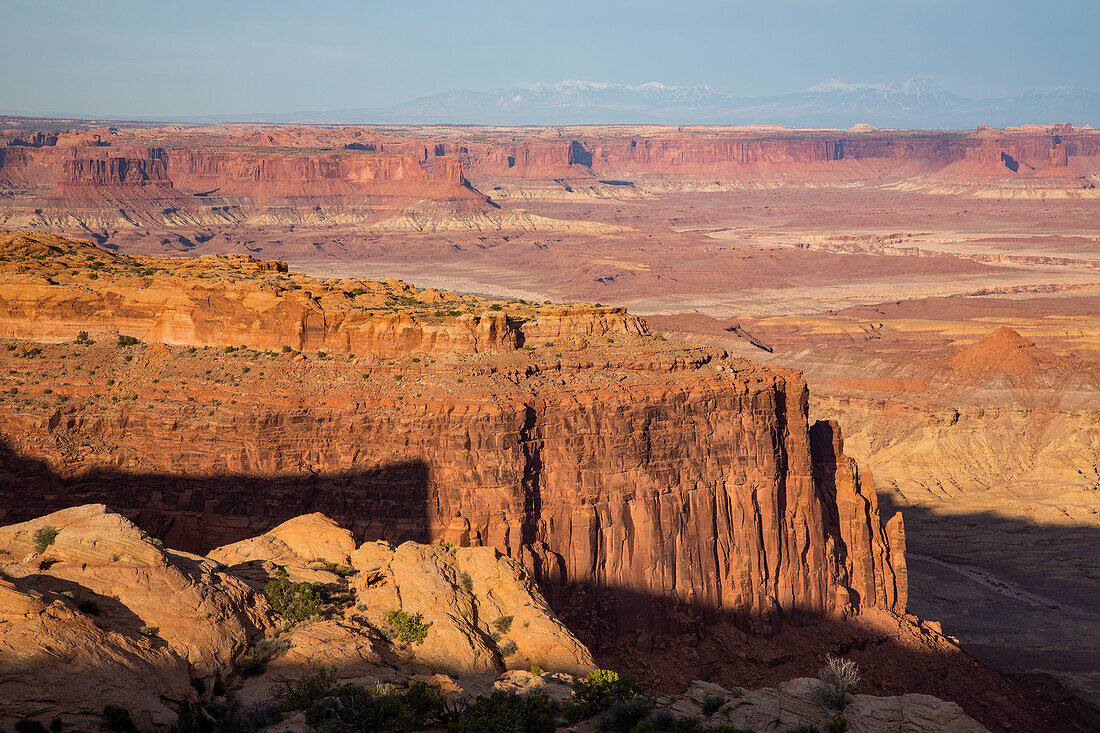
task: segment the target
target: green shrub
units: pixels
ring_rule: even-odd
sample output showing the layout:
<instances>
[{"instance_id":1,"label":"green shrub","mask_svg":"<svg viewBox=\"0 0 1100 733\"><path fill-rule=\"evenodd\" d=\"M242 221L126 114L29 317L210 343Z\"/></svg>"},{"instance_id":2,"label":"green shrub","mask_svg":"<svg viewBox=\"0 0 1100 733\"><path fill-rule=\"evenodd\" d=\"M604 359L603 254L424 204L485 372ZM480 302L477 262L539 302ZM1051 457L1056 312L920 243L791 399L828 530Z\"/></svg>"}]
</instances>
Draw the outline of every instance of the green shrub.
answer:
<instances>
[{"instance_id":1,"label":"green shrub","mask_svg":"<svg viewBox=\"0 0 1100 733\"><path fill-rule=\"evenodd\" d=\"M466 572L464 571L459 574L459 579L462 586L466 591L472 594L474 587L472 577Z\"/></svg>"},{"instance_id":2,"label":"green shrub","mask_svg":"<svg viewBox=\"0 0 1100 733\"><path fill-rule=\"evenodd\" d=\"M822 733L845 733L848 729L848 722L846 718L842 716L837 716L825 724L822 729Z\"/></svg>"},{"instance_id":3,"label":"green shrub","mask_svg":"<svg viewBox=\"0 0 1100 733\"><path fill-rule=\"evenodd\" d=\"M556 729L555 714L548 697L540 694L522 696L512 693L496 690L488 696L480 696L465 712L452 729L457 733L553 733Z\"/></svg>"},{"instance_id":4,"label":"green shrub","mask_svg":"<svg viewBox=\"0 0 1100 733\"><path fill-rule=\"evenodd\" d=\"M625 676L621 677L613 670L596 669L587 678L577 681L573 687L573 697L575 704L566 711L566 718L570 723L588 719L609 708L615 703L628 701L640 696L640 690L634 680Z\"/></svg>"},{"instance_id":5,"label":"green shrub","mask_svg":"<svg viewBox=\"0 0 1100 733\"><path fill-rule=\"evenodd\" d=\"M118 346L123 347L127 347L139 344L140 343L139 339L131 336L123 335L119 335L117 341Z\"/></svg>"},{"instance_id":6,"label":"green shrub","mask_svg":"<svg viewBox=\"0 0 1100 733\"><path fill-rule=\"evenodd\" d=\"M45 525L34 532L32 537L33 545L36 554L42 554L49 546L53 544L60 531L51 525Z\"/></svg>"},{"instance_id":7,"label":"green shrub","mask_svg":"<svg viewBox=\"0 0 1100 733\"><path fill-rule=\"evenodd\" d=\"M292 621L304 621L321 614L322 598L313 585L307 582L291 582L285 570L279 570L275 578L271 580L265 585L264 593L272 607L278 614Z\"/></svg>"},{"instance_id":8,"label":"green shrub","mask_svg":"<svg viewBox=\"0 0 1100 733\"><path fill-rule=\"evenodd\" d=\"M510 614L505 616L501 616L494 620L493 625L500 633L508 633L512 625L514 617Z\"/></svg>"},{"instance_id":9,"label":"green shrub","mask_svg":"<svg viewBox=\"0 0 1100 733\"><path fill-rule=\"evenodd\" d=\"M432 623L424 624L422 614L410 614L397 609L387 612L386 621L393 631L394 635L403 646L422 645L426 639L428 631Z\"/></svg>"},{"instance_id":10,"label":"green shrub","mask_svg":"<svg viewBox=\"0 0 1100 733\"><path fill-rule=\"evenodd\" d=\"M518 652L518 646L515 641L510 640L498 647L501 658L507 658Z\"/></svg>"},{"instance_id":11,"label":"green shrub","mask_svg":"<svg viewBox=\"0 0 1100 733\"><path fill-rule=\"evenodd\" d=\"M145 625L139 629L139 633L145 636L155 636L159 632L159 628L154 626Z\"/></svg>"}]
</instances>

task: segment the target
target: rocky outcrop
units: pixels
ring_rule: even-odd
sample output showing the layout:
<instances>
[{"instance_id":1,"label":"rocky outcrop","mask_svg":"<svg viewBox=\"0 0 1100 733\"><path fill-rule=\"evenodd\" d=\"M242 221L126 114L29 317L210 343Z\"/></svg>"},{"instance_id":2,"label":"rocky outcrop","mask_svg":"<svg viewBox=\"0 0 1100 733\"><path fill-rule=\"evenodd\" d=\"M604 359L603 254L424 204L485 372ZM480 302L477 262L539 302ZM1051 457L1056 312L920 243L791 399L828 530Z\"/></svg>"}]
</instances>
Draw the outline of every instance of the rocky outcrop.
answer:
<instances>
[{"instance_id":1,"label":"rocky outcrop","mask_svg":"<svg viewBox=\"0 0 1100 733\"><path fill-rule=\"evenodd\" d=\"M127 709L142 727L171 725L181 704L209 696L212 680L229 680L246 701L270 701L288 682L325 666L337 669L341 679L374 685L424 675L493 681L508 669L541 668L549 678L593 670L592 655L555 616L522 566L492 549L368 543L357 550L349 532L319 513L295 518L263 535L212 552L209 559L165 549L127 520L99 505L75 507L0 530L0 678L5 694L0 700L0 726L21 718L92 720L109 704ZM347 600L325 604L320 616L303 621L285 620L276 630L274 613L259 590L282 570L299 577L317 565L353 576L350 584L331 570L319 570L306 581L350 594ZM423 617L428 629L423 645L391 641L389 611L402 610ZM241 680L238 665L246 649L266 635L272 652L266 667ZM528 686L539 675L527 674ZM269 570L264 579L255 570Z\"/></svg>"},{"instance_id":2,"label":"rocky outcrop","mask_svg":"<svg viewBox=\"0 0 1100 733\"><path fill-rule=\"evenodd\" d=\"M821 683L816 679L798 678L775 687L750 690L739 688L728 690L714 684L695 682L682 696L663 699L662 704L677 715L703 718L710 727L726 725L752 730L793 729L800 725L825 726L837 715L818 700L816 692ZM898 696L878 696L855 694L841 715L847 722L846 730L852 733L881 733L886 730L902 733L939 733L946 730L955 733L987 733L987 729L965 714L958 705L929 695L909 694ZM706 716L703 705L708 698L720 698L723 702L716 712Z\"/></svg>"},{"instance_id":3,"label":"rocky outcrop","mask_svg":"<svg viewBox=\"0 0 1100 733\"><path fill-rule=\"evenodd\" d=\"M7 576L23 586L41 593L60 594L67 591L81 594L81 599L97 607L97 616L107 620L135 637L138 633L164 641L173 654L187 661L197 677L215 676L225 663L245 651L251 640L271 626L270 609L243 582L221 573L216 563L185 553L162 549L128 520L99 504L63 510L31 521L0 528L0 556L9 562L3 567ZM40 553L34 551L35 532L47 527L56 531L56 538Z\"/></svg>"},{"instance_id":4,"label":"rocky outcrop","mask_svg":"<svg viewBox=\"0 0 1100 733\"><path fill-rule=\"evenodd\" d=\"M0 297L0 333L15 338L70 339L83 330L91 334L120 333L146 341L203 346L225 346L348 354L355 353L391 357L408 354L469 353L512 351L528 342L568 336L603 337L647 334L644 323L620 308L511 305L508 309L484 299L413 288L399 281L328 281L283 277L287 267L280 262L262 262L248 256L204 256L196 260L149 260L150 268L139 269L139 260L118 257L87 244L45 235L18 234L0 235L0 256L34 251L51 254L54 265L85 264L86 256L97 259L83 276L43 277L27 266L6 267L7 285Z\"/></svg>"}]
</instances>

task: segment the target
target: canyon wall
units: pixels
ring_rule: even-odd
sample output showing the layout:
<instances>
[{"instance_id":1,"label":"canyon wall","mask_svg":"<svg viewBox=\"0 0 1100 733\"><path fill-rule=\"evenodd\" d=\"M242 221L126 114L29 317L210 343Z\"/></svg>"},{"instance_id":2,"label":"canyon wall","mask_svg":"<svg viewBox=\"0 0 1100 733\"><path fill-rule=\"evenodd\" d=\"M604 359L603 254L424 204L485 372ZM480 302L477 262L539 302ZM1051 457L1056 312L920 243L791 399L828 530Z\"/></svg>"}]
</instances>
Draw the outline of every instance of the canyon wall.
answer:
<instances>
[{"instance_id":1,"label":"canyon wall","mask_svg":"<svg viewBox=\"0 0 1100 733\"><path fill-rule=\"evenodd\" d=\"M0 330L23 340L0 352L0 366L22 387L0 396L0 520L7 523L73 504L102 502L138 520L173 546L201 551L262 531L294 515L323 510L363 539L438 541L493 546L529 566L559 610L594 636L631 627L662 631L689 623L727 620L766 631L783 615L841 615L872 607L905 610L904 533L898 518L882 529L872 484L844 454L835 425L808 426L806 381L797 372L758 367L715 350L675 346L649 335L642 322L616 308L499 303L369 281L322 281L295 275L289 290L283 266L240 258L207 258L202 261L96 256L90 246L38 235L15 235L0 262L5 298L0 304ZM299 353L281 339L323 346L331 324L340 332L349 310L345 287L374 303L411 322L434 319L437 333L465 333L474 313L483 313L500 338L436 340L430 349L406 350L401 330L378 331L334 355ZM170 289L191 300L190 325L204 305L214 316L201 331L181 327L169 334L151 300ZM116 333L131 333L140 320L144 340L203 345L237 342L223 349L115 343ZM268 306L279 299L317 314L299 330L275 327L304 321ZM88 331L74 346L70 331ZM540 340L525 344L525 328Z\"/></svg>"},{"instance_id":2,"label":"canyon wall","mask_svg":"<svg viewBox=\"0 0 1100 733\"><path fill-rule=\"evenodd\" d=\"M291 209L268 218L288 223L316 218L315 211L329 210L329 223L368 221L421 200L448 202L450 206L483 212L490 208L483 196L467 184L467 173L479 186L498 179L667 179L706 185L752 181L772 185L849 185L854 182L907 184L930 177L957 184L1002 178L1072 179L1064 185L1096 187L1087 177L1100 170L1100 133L1059 125L1044 129L999 131L983 128L971 133L892 131L861 132L698 128L612 127L537 129L398 128L384 133L369 127L225 127L74 131L47 136L10 131L0 146L0 209L14 225L34 222L11 217L15 210L36 211L47 223L65 226L48 208L98 198L118 221L118 204L134 197L138 214L148 214L132 184L164 186L178 192L177 200L153 217L171 225L174 210L197 221L218 216L201 210L215 208L239 222L257 214L253 207Z\"/></svg>"}]
</instances>

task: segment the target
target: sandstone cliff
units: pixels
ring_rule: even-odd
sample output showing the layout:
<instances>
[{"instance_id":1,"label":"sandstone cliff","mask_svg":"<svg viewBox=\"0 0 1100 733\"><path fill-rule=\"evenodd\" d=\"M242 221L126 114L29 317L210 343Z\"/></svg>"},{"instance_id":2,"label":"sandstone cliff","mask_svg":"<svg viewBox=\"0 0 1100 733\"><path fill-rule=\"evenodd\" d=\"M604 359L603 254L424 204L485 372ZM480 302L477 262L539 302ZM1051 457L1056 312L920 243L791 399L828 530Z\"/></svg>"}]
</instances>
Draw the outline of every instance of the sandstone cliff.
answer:
<instances>
[{"instance_id":1,"label":"sandstone cliff","mask_svg":"<svg viewBox=\"0 0 1100 733\"><path fill-rule=\"evenodd\" d=\"M546 196L545 184L574 195L573 180L591 195L621 195L638 184L643 196L673 192L787 188L848 188L859 185L884 185L904 190L982 197L1094 197L1100 164L1100 134L1090 130L1020 130L961 132L798 131L777 129L628 127L560 128L553 131L438 128L381 131L366 127L299 128L262 126L234 129L217 127L71 131L44 138L17 129L0 137L0 200L0 223L104 234L119 229L195 228L231 224L326 227L380 226L386 231L410 226L404 215L431 204L437 229L497 228L526 229L535 224L529 216L494 221L494 204L482 194L517 186L537 198ZM536 226L551 229L564 225L544 217ZM523 198L523 190L504 194Z\"/></svg>"},{"instance_id":2,"label":"sandstone cliff","mask_svg":"<svg viewBox=\"0 0 1100 733\"><path fill-rule=\"evenodd\" d=\"M628 628L660 630L726 619L767 630L783 615L844 615L865 607L905 610L904 536L898 525L888 535L882 530L872 485L843 454L836 428L808 429L806 384L799 374L728 359L721 351L676 348L649 336L643 323L618 309L505 304L492 311L479 299L368 281L335 282L287 277L282 267L245 259L187 261L113 257L76 246L43 259L6 258L0 326L13 336L68 338L83 330L99 342L83 353L97 360L120 358L107 333L132 334L143 340L227 346L219 355L157 345L130 352L119 372L99 368L78 391L89 398L63 402L44 421L13 405L0 426L21 453L52 462L34 495L9 489L6 517L17 518L78 501L104 501L151 526L170 544L203 551L306 511L323 511L349 527L358 539L449 541L461 546L493 546L530 568L556 608L594 638ZM67 462L50 446L63 441L100 447ZM195 380L190 371L202 362L234 373L227 382L208 369ZM143 397L105 402L93 395L117 391ZM348 356L296 354L302 348ZM196 396L212 409L196 412Z\"/></svg>"}]
</instances>

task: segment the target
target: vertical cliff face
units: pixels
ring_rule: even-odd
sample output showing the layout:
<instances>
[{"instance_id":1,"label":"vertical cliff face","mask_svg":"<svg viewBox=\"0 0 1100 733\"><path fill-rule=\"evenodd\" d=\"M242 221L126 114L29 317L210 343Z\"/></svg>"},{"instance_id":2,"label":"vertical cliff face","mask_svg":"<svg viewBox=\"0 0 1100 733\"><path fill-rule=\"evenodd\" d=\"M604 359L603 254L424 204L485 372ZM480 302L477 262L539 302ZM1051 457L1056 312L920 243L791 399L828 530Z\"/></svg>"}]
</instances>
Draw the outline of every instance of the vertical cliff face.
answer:
<instances>
[{"instance_id":1,"label":"vertical cliff face","mask_svg":"<svg viewBox=\"0 0 1100 733\"><path fill-rule=\"evenodd\" d=\"M182 395L203 395L203 386L179 387L180 402L116 403L61 410L42 423L5 412L0 432L18 437L19 454L48 458L59 467L53 471L22 464L7 467L20 480L4 485L6 522L72 503L102 501L155 528L170 544L200 550L231 541L303 512L322 511L349 525L361 539L440 541L496 547L530 567L560 613L595 633L633 628L662 631L690 622L730 621L765 631L781 615L845 613L870 606L902 611L905 599L902 534L883 532L870 483L841 452L833 426L807 428L805 383L797 373L758 370L705 352L627 357L613 353L561 363L487 364L453 373L402 374L408 385L395 395L386 391L395 373L351 374L354 365L325 376L339 392L307 407L300 369L231 391L238 404L198 411ZM130 367L141 372L102 390L149 390L154 372L162 389L172 372L148 363ZM432 389L441 379L451 386L443 392Z\"/></svg>"},{"instance_id":2,"label":"vertical cliff face","mask_svg":"<svg viewBox=\"0 0 1100 733\"><path fill-rule=\"evenodd\" d=\"M0 396L0 522L16 521L74 504L105 503L155 529L171 545L199 552L255 534L291 517L321 510L365 539L436 541L492 546L528 565L560 612L595 633L633 628L660 631L721 620L767 630L779 616L844 614L867 606L902 611L905 603L904 532L899 523L883 531L871 482L844 454L835 424L808 425L808 390L801 374L730 358L720 350L677 346L650 336L644 322L618 308L489 302L474 296L415 289L398 281L324 280L288 274L284 265L241 257L207 257L198 261L113 256L82 244L40 234L0 237L0 334L62 342L0 350L0 368L22 387ZM150 347L118 341L117 333L137 336Z\"/></svg>"}]
</instances>

